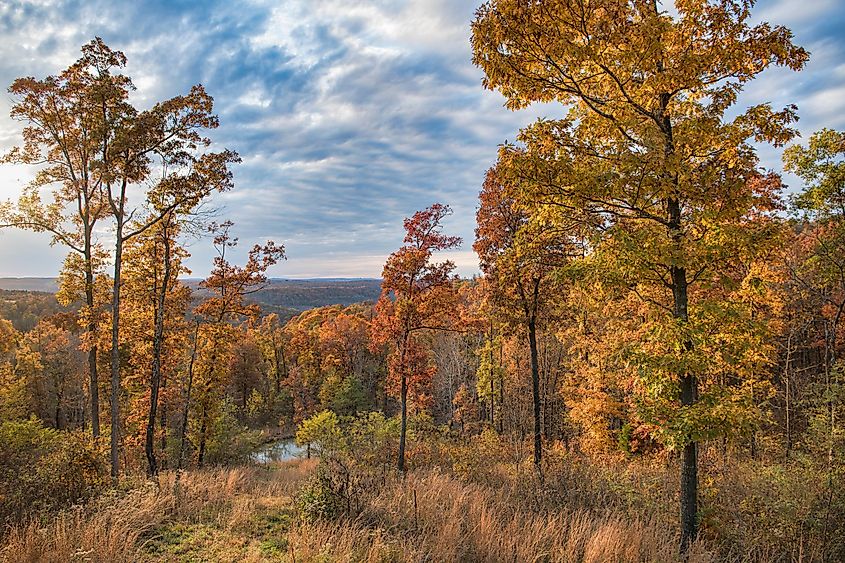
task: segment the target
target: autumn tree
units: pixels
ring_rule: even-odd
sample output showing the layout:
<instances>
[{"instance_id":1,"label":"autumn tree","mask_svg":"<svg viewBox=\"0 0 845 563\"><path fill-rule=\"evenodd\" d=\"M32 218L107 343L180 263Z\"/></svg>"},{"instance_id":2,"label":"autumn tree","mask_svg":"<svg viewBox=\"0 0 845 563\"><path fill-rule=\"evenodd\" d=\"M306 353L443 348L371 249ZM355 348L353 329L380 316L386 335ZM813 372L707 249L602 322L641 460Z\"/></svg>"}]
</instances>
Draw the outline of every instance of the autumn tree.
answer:
<instances>
[{"instance_id":1,"label":"autumn tree","mask_svg":"<svg viewBox=\"0 0 845 563\"><path fill-rule=\"evenodd\" d=\"M304 312L291 319L284 327L284 336L286 343L286 369L289 376L286 382L286 388L293 402L293 422L299 422L321 410L331 410L339 415L351 415L377 404L383 388L381 382L383 358L379 352L370 351L370 319L373 314L372 306L367 304L354 304L346 307L335 305L316 308Z\"/></svg>"},{"instance_id":2,"label":"autumn tree","mask_svg":"<svg viewBox=\"0 0 845 563\"><path fill-rule=\"evenodd\" d=\"M213 102L201 86L195 86L188 95L176 97L156 105L150 110L138 113L133 108L120 106L111 114L105 104L103 117L106 121L118 119L126 124L113 137L104 140L109 160L103 164L116 172L105 180L105 190L115 227L115 234L112 306L111 375L112 415L112 476L117 477L119 433L120 350L119 341L123 249L127 242L154 226L169 214L197 206L214 191L226 191L234 185L227 165L240 160L232 151L198 153L197 147L207 148L211 143L210 139L201 135L201 130L216 128L219 122L213 112ZM137 211L129 206L130 189L142 189L156 169L164 172L161 178L151 186L146 194L152 211L144 221L132 223Z\"/></svg>"},{"instance_id":3,"label":"autumn tree","mask_svg":"<svg viewBox=\"0 0 845 563\"><path fill-rule=\"evenodd\" d=\"M811 400L810 428L824 437L817 441L825 445L828 468L828 489L833 496L835 467L845 451L845 432L841 422L845 413L845 361L841 358L845 342L843 320L845 313L845 133L828 129L812 134L806 146L796 145L789 147L783 154L785 168L798 175L805 187L792 199L792 209L799 223L795 237L796 251L793 260L787 261L794 294L805 299L790 299L792 307L798 314L799 324L821 326L819 337L812 339L821 343L821 392L816 394L822 401ZM788 339L785 371L788 377L792 341ZM829 509L824 519L826 533L830 514ZM790 437L787 418L788 447Z\"/></svg>"},{"instance_id":4,"label":"autumn tree","mask_svg":"<svg viewBox=\"0 0 845 563\"><path fill-rule=\"evenodd\" d=\"M675 3L677 17L660 10L658 2L555 0L527 3L516 0L490 0L479 9L472 27L473 61L485 71L484 86L504 93L509 108L517 109L535 102L560 102L569 108L566 119L538 122L521 132L522 149L505 149L516 175L532 186L532 197L560 213L585 210L601 218L603 235L612 238L634 287L641 283L668 293L668 303L659 306L670 314L673 335L665 345L682 347L676 361L660 370L677 390L678 415L688 420L677 424L683 455L681 474L682 551L697 534L697 443L694 416L699 395L697 368L685 360L693 351L695 337L690 332L690 285L713 273L712 265L729 252L723 241L744 238L741 217L758 203L749 178L757 174L757 161L751 141L785 143L795 132L788 125L796 119L793 106L777 112L766 104L756 105L735 116L734 104L744 85L772 64L800 70L809 54L792 44L792 34L784 27L750 23L753 0L686 0Z\"/></svg>"},{"instance_id":5,"label":"autumn tree","mask_svg":"<svg viewBox=\"0 0 845 563\"><path fill-rule=\"evenodd\" d=\"M187 216L174 211L165 215L156 224L128 242L125 252L124 291L126 296L122 301L123 312L122 345L130 351L125 363L130 375L144 391L145 406L143 419L144 447L149 475L156 475L160 464L155 452L156 424L164 442L167 418L166 403L160 407L160 396L170 377L180 368L188 330L186 316L191 296L190 288L179 282L179 276L187 271L182 262L189 255L177 241Z\"/></svg>"},{"instance_id":6,"label":"autumn tree","mask_svg":"<svg viewBox=\"0 0 845 563\"><path fill-rule=\"evenodd\" d=\"M542 450L542 435L540 362L537 338L538 326L543 322L552 288L552 273L556 266L566 261L572 241L566 241L565 237L551 237L543 226L532 222L529 213L515 200L515 188L494 168L488 170L479 198L480 204L477 213L476 239L473 247L480 259L481 268L487 279L487 290L492 301L511 327L524 330L530 353L530 370L533 410L534 465L537 472L541 472ZM494 369L493 350L491 341L486 362L490 370Z\"/></svg>"},{"instance_id":7,"label":"autumn tree","mask_svg":"<svg viewBox=\"0 0 845 563\"><path fill-rule=\"evenodd\" d=\"M38 355L38 369L30 373L29 390L32 401L31 408L45 423L59 430L75 426L81 423L80 415L83 411L84 399L82 392L84 371L78 339L71 331L58 325L50 319L42 319L34 329L22 336L22 342L26 349Z\"/></svg>"},{"instance_id":8,"label":"autumn tree","mask_svg":"<svg viewBox=\"0 0 845 563\"><path fill-rule=\"evenodd\" d=\"M13 150L5 160L43 165L42 171L23 198L20 212L11 214L9 223L52 233L53 237L84 256L86 300L93 310L94 245L93 228L107 213L114 222L113 284L111 306L111 457L113 478L117 479L120 436L119 392L120 388L120 297L124 246L171 212L185 206L196 206L212 192L229 189L233 182L227 166L238 159L231 151L206 152L211 140L201 135L201 130L218 127L212 100L200 85L192 88L189 94L160 102L147 111L137 111L127 99L134 87L130 78L120 72L126 64L126 57L97 38L83 47L83 57L58 76L39 81L29 78L17 80L10 91L19 97L12 114L32 124L24 131L24 147ZM96 347L91 347L89 363L93 429L98 434L99 422L96 417ZM143 222L130 201L149 199L151 212ZM57 185L52 202L44 206L37 195L40 187ZM90 320L88 330L96 328Z\"/></svg>"},{"instance_id":9,"label":"autumn tree","mask_svg":"<svg viewBox=\"0 0 845 563\"><path fill-rule=\"evenodd\" d=\"M227 221L221 224L211 224L208 230L214 234L214 245L217 251L211 273L200 285L201 289L211 294L194 310L203 322L203 334L198 333L194 346L198 346L201 337L205 344L193 351L187 386L190 390L193 386L194 369L201 369L200 378L201 387L197 398L200 410L200 422L198 452L198 465L203 466L209 433L215 393L223 385L230 346L235 334L235 324L258 317L260 310L257 304L247 302L247 297L263 288L267 282L266 271L284 257L284 247L269 241L263 245L256 244L249 250L246 263L242 266L231 263L228 254L238 243L238 239L231 236L230 231L233 224ZM184 408L187 414L191 401L191 394L188 390ZM187 430L185 422L182 429L182 444ZM198 360L195 368L194 359ZM182 419L187 422L187 415Z\"/></svg>"},{"instance_id":10,"label":"autumn tree","mask_svg":"<svg viewBox=\"0 0 845 563\"><path fill-rule=\"evenodd\" d=\"M5 319L0 319L0 422L23 419L33 412L32 395L27 388L33 380L37 378L42 368L40 355L29 347L19 332L14 329L11 322Z\"/></svg>"},{"instance_id":11,"label":"autumn tree","mask_svg":"<svg viewBox=\"0 0 845 563\"><path fill-rule=\"evenodd\" d=\"M111 125L103 121L97 100L107 98L105 83L112 82L116 88L127 87L126 78L119 76L109 76L109 68L123 66L126 58L120 53L109 50L98 38L82 47L82 57L56 76L49 76L41 80L31 77L19 78L8 88L15 100L10 115L26 124L23 133L23 144L2 157L4 162L37 166L38 172L33 181L28 184L15 207L8 204L0 221L6 225L49 233L52 237L51 243L66 246L75 258L69 258L68 266L82 275L82 290L87 308L88 358L90 415L92 433L96 438L100 434L97 348L94 335L96 329L95 278L103 263L101 250L96 240L95 229L108 211L102 190L107 171L102 165L106 158L104 154L104 140L110 133ZM49 198L45 203L41 192L49 188Z\"/></svg>"},{"instance_id":12,"label":"autumn tree","mask_svg":"<svg viewBox=\"0 0 845 563\"><path fill-rule=\"evenodd\" d=\"M825 316L830 325L825 334L825 371L830 372L836 369L841 342L842 320L845 308L845 225L845 133L826 129L812 135L807 146L793 145L784 152L785 169L795 173L805 182L805 188L792 199L792 207L798 218L807 222L798 240L809 252L805 263L800 270L794 268L793 272L803 287L817 292L828 311Z\"/></svg>"},{"instance_id":13,"label":"autumn tree","mask_svg":"<svg viewBox=\"0 0 845 563\"><path fill-rule=\"evenodd\" d=\"M373 320L372 341L375 348L390 346L389 369L390 375L399 385L401 420L397 467L401 471L405 471L408 396L409 392L421 399L425 397L432 373L425 348L419 338L421 332L448 328L450 316L454 312L452 306L454 289L452 275L455 265L450 260L435 264L431 260L434 252L456 248L461 244L461 238L442 234L442 220L452 213L448 205L434 204L404 220L406 234L403 246L389 257L383 270L382 293L376 305L376 314Z\"/></svg>"},{"instance_id":14,"label":"autumn tree","mask_svg":"<svg viewBox=\"0 0 845 563\"><path fill-rule=\"evenodd\" d=\"M288 364L287 340L283 326L277 314L273 313L262 318L261 324L256 328L258 343L265 361L271 364L270 370L273 380L273 388L276 395L280 395L283 381L287 379L289 371Z\"/></svg>"}]
</instances>

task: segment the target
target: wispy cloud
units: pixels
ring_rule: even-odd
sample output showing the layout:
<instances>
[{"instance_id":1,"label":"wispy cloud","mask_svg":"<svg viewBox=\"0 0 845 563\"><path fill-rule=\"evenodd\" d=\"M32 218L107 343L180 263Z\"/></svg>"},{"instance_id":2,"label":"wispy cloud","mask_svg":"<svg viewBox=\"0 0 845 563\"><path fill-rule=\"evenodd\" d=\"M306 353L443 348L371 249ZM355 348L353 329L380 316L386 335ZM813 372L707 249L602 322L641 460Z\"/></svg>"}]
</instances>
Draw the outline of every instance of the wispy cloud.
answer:
<instances>
[{"instance_id":1,"label":"wispy cloud","mask_svg":"<svg viewBox=\"0 0 845 563\"><path fill-rule=\"evenodd\" d=\"M402 243L402 218L435 201L451 204L455 211L446 228L466 239L461 254L454 257L465 276L476 271L471 251L476 198L485 170L495 161L497 144L514 137L519 127L543 115L560 115L560 108L540 106L516 113L503 109L500 95L481 89L481 73L470 63L469 26L478 0L375 0L353 3L342 0L308 0L232 2L66 0L62 2L6 2L0 5L0 83L9 84L16 76L53 74L76 59L79 47L97 34L128 55L130 73L138 87L134 100L140 107L186 91L192 84L203 83L215 98L222 125L213 135L218 144L240 151L244 161L235 169L237 189L216 199L222 214L234 221L244 246L269 238L287 244L290 259L272 273L281 276L378 276L385 256ZM807 133L823 125L842 127L843 41L837 32L845 22L834 0L813 2L813 17L798 0L759 2L759 16L795 28L798 41L814 50L814 60L802 75L772 72L748 88L747 101L797 102L802 109L801 131ZM0 275L54 275L59 269L61 253L58 249L41 254L46 239L32 235L0 233ZM27 171L0 168L0 198L13 197L27 179ZM20 126L7 117L10 101L0 96L0 150L13 144ZM207 241L191 244L193 274L204 276L210 263L211 245ZM763 152L765 166L779 167L777 152Z\"/></svg>"}]
</instances>

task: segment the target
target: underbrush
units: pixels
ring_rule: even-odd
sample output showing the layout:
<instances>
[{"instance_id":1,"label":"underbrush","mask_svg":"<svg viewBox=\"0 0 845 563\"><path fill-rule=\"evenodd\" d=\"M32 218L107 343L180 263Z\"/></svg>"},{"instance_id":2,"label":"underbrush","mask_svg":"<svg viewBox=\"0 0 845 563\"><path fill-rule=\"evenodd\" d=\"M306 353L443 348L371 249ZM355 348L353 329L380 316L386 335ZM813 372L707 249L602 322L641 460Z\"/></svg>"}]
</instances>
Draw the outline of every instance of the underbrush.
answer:
<instances>
[{"instance_id":1,"label":"underbrush","mask_svg":"<svg viewBox=\"0 0 845 563\"><path fill-rule=\"evenodd\" d=\"M276 469L254 467L193 471L179 476L171 472L162 474L157 482L143 482L128 490L110 492L83 506L64 511L45 523L33 521L10 528L0 551L2 561L52 563L75 561L115 562L146 561L254 561L273 560L274 553L281 555L287 546L279 544L293 517L292 497L313 470L314 462L304 460L282 464Z\"/></svg>"},{"instance_id":2,"label":"underbrush","mask_svg":"<svg viewBox=\"0 0 845 563\"><path fill-rule=\"evenodd\" d=\"M607 511L600 513L581 510L537 511L523 505L509 492L467 482L437 470L420 470L391 481L354 517L335 520L300 520L291 529L288 540L294 552L305 560L349 561L524 561L596 562L615 561L672 561L676 559L678 538L670 527L648 519L629 519ZM690 561L711 561L712 557L695 545Z\"/></svg>"},{"instance_id":3,"label":"underbrush","mask_svg":"<svg viewBox=\"0 0 845 563\"><path fill-rule=\"evenodd\" d=\"M609 456L599 459L555 449L546 451L542 477L534 472L528 445L488 431L469 438L417 426L408 445L408 472L403 476L392 469L396 456L395 421L373 414L352 421L325 415L309 424L300 438L308 441L322 458L274 464L162 474L157 481L127 481L121 490L109 491L80 506L8 528L0 552L4 561L58 562L63 561L523 561L575 562L626 561L678 561L677 497L678 479L677 461L668 456L640 457ZM845 521L844 477L799 456L787 464L735 459L729 464L705 451L700 464L701 535L691 548L689 561L845 561L841 530Z\"/></svg>"},{"instance_id":4,"label":"underbrush","mask_svg":"<svg viewBox=\"0 0 845 563\"><path fill-rule=\"evenodd\" d=\"M348 558L339 546L347 546L354 560L370 560L375 554L401 552L403 560L499 560L508 549L519 556L508 560L592 561L672 561L677 559L679 467L677 459L667 455L635 457L614 454L599 458L553 449L546 451L542 477L535 473L527 443L496 435L491 429L473 437L459 436L444 430L413 431L406 462L411 471L407 478L378 479L372 464L360 462L381 446L381 460L392 460L395 453L390 442L359 441L323 420L328 441L323 444L324 458L319 470L299 496L301 538L320 537L331 547L329 560ZM845 493L841 471L830 473L825 466L799 456L788 463L737 458L728 463L715 449L703 451L700 460L700 535L691 559L752 562L845 560L845 542L838 531L845 527ZM413 527L404 512L414 505ZM609 542L593 555L600 537ZM434 497L429 518L423 508ZM440 497L438 490L450 490Z\"/></svg>"},{"instance_id":5,"label":"underbrush","mask_svg":"<svg viewBox=\"0 0 845 563\"><path fill-rule=\"evenodd\" d=\"M109 482L104 440L98 443L81 432L62 432L44 427L35 420L5 421L0 424L0 526L12 524L24 518L51 512L88 499L102 491Z\"/></svg>"}]
</instances>

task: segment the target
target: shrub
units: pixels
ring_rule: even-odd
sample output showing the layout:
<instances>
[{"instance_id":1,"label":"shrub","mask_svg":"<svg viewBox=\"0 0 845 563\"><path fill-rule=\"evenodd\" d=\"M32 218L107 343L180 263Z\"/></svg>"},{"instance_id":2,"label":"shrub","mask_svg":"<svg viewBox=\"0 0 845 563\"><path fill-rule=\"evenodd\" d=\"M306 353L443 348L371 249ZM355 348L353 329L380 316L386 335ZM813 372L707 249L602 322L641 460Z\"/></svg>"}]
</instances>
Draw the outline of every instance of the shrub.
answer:
<instances>
[{"instance_id":1,"label":"shrub","mask_svg":"<svg viewBox=\"0 0 845 563\"><path fill-rule=\"evenodd\" d=\"M335 520L346 510L345 503L336 489L336 485L325 465L321 464L315 474L299 491L296 498L296 505L300 516L307 521L322 519Z\"/></svg>"},{"instance_id":2,"label":"shrub","mask_svg":"<svg viewBox=\"0 0 845 563\"><path fill-rule=\"evenodd\" d=\"M322 411L303 421L296 432L296 443L300 446L310 446L317 455L324 455L343 448L343 436L341 432L338 416L333 411Z\"/></svg>"},{"instance_id":3,"label":"shrub","mask_svg":"<svg viewBox=\"0 0 845 563\"><path fill-rule=\"evenodd\" d=\"M384 484L388 470L395 458L396 443L399 432L398 420L385 418L383 414L375 412L340 419L333 411L323 411L302 422L296 436L299 445L310 444L320 457L320 463L316 476L302 491L299 506L304 517L336 518L342 514L358 514L368 500L380 491Z\"/></svg>"},{"instance_id":4,"label":"shrub","mask_svg":"<svg viewBox=\"0 0 845 563\"><path fill-rule=\"evenodd\" d=\"M0 522L10 523L41 512L52 511L89 498L105 487L108 482L108 466L103 448L81 432L61 432L43 427L37 420L0 422Z\"/></svg>"},{"instance_id":5,"label":"shrub","mask_svg":"<svg viewBox=\"0 0 845 563\"><path fill-rule=\"evenodd\" d=\"M260 431L254 431L239 423L233 414L227 409L214 420L211 435L207 445L206 456L206 461L211 464L228 465L247 462L252 454L260 447L263 439Z\"/></svg>"}]
</instances>

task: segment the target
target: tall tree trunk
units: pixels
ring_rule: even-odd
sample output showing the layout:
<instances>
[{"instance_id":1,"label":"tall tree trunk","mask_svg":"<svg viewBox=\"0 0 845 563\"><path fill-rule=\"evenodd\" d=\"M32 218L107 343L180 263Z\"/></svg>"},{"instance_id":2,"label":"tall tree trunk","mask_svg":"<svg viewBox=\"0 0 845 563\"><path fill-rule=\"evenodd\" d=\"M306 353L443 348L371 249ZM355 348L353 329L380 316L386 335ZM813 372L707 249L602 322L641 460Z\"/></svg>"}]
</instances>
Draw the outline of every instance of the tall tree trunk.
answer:
<instances>
[{"instance_id":1,"label":"tall tree trunk","mask_svg":"<svg viewBox=\"0 0 845 563\"><path fill-rule=\"evenodd\" d=\"M787 345L784 369L785 399L785 457L787 461L790 457L792 448L791 419L790 380L790 372L792 349L792 328L790 328L787 338Z\"/></svg>"},{"instance_id":2,"label":"tall tree trunk","mask_svg":"<svg viewBox=\"0 0 845 563\"><path fill-rule=\"evenodd\" d=\"M55 427L58 431L63 429L62 418L62 407L63 393L60 388L57 393L55 415Z\"/></svg>"},{"instance_id":3,"label":"tall tree trunk","mask_svg":"<svg viewBox=\"0 0 845 563\"><path fill-rule=\"evenodd\" d=\"M400 437L398 451L398 460L397 467L400 472L405 472L405 453L407 425L407 380L405 364L406 353L409 337L407 330L403 336L400 360L401 380L401 390L400 394L401 410Z\"/></svg>"},{"instance_id":4,"label":"tall tree trunk","mask_svg":"<svg viewBox=\"0 0 845 563\"><path fill-rule=\"evenodd\" d=\"M165 452L167 447L168 425L168 414L167 403L165 400L159 407L159 419L160 435L159 448L161 452ZM169 467L169 457L164 453L160 469L165 470ZM160 390L160 395L163 395L166 387L167 379L162 376Z\"/></svg>"},{"instance_id":5,"label":"tall tree trunk","mask_svg":"<svg viewBox=\"0 0 845 563\"><path fill-rule=\"evenodd\" d=\"M495 427L495 397L494 378L493 355L493 343L494 339L493 328L493 321L491 316L489 336L489 352L488 356L489 366L490 390L490 419L491 427Z\"/></svg>"},{"instance_id":6,"label":"tall tree trunk","mask_svg":"<svg viewBox=\"0 0 845 563\"><path fill-rule=\"evenodd\" d=\"M660 129L664 142L663 150L664 166L663 178L672 190L666 201L666 207L668 223L668 233L673 245L673 255L684 256L683 245L682 212L680 199L677 194L679 190L678 177L668 166L675 152L673 125L669 111L672 93L663 92L658 95L658 114ZM697 535L697 494L698 486L697 463L697 442L687 435L682 455L680 493L681 553L686 554L691 543ZM673 259L669 265L673 298L673 318L685 325L688 321L688 283L685 266L676 264ZM697 401L697 382L695 373L679 373L680 387L680 402L682 407L691 407ZM691 352L693 344L689 341L684 341L683 346L684 352ZM656 70L659 74L664 72L663 60L658 60ZM657 0L653 0L653 9L656 15L660 12Z\"/></svg>"},{"instance_id":7,"label":"tall tree trunk","mask_svg":"<svg viewBox=\"0 0 845 563\"><path fill-rule=\"evenodd\" d=\"M697 493L698 485L697 462L697 442L687 435L682 455L680 486L681 552L686 553L697 534ZM685 268L671 265L671 273L673 297L673 317L683 323L688 322L688 283ZM679 377L680 381L680 402L682 407L691 407L697 401L697 381L694 373L680 373ZM670 198L668 202L670 233L677 247L680 247L681 231L681 209L678 199ZM685 352L692 351L692 342L686 341L683 346Z\"/></svg>"},{"instance_id":8,"label":"tall tree trunk","mask_svg":"<svg viewBox=\"0 0 845 563\"><path fill-rule=\"evenodd\" d=\"M184 455L186 444L187 428L189 416L189 411L193 379L194 367L197 351L198 341L199 321L195 322L195 330L192 348L192 352L188 368L188 380L186 386L184 406L180 428L179 449L177 464L177 470L181 471L183 467Z\"/></svg>"},{"instance_id":9,"label":"tall tree trunk","mask_svg":"<svg viewBox=\"0 0 845 563\"><path fill-rule=\"evenodd\" d=\"M504 431L504 427L505 399L505 389L504 391L505 384L503 362L503 357L502 359L503 351L501 345L499 348L499 365L500 369L499 404L500 408L499 425L499 430L500 434Z\"/></svg>"},{"instance_id":10,"label":"tall tree trunk","mask_svg":"<svg viewBox=\"0 0 845 563\"><path fill-rule=\"evenodd\" d=\"M99 400L99 388L97 359L98 353L96 342L96 332L94 290L94 280L90 230L86 227L85 232L84 250L85 274L85 296L89 314L89 319L86 327L90 348L87 355L88 359L90 412L92 435L97 439L100 435Z\"/></svg>"},{"instance_id":11,"label":"tall tree trunk","mask_svg":"<svg viewBox=\"0 0 845 563\"><path fill-rule=\"evenodd\" d=\"M171 269L170 258L170 241L166 222L163 222L161 232L164 248L164 268L163 277L156 296L155 325L153 343L153 357L151 375L150 401L145 439L145 452L148 463L148 475L155 476L159 471L154 449L155 429L159 392L161 381L161 363L164 327L165 307Z\"/></svg>"},{"instance_id":12,"label":"tall tree trunk","mask_svg":"<svg viewBox=\"0 0 845 563\"><path fill-rule=\"evenodd\" d=\"M403 370L401 381L401 417L400 436L398 456L398 469L401 473L405 471L405 451L406 443L407 421L407 378Z\"/></svg>"},{"instance_id":13,"label":"tall tree trunk","mask_svg":"<svg viewBox=\"0 0 845 563\"><path fill-rule=\"evenodd\" d=\"M207 440L206 436L208 428L208 412L207 407L203 404L201 416L200 439L199 443L197 463L199 467L203 467Z\"/></svg>"},{"instance_id":14,"label":"tall tree trunk","mask_svg":"<svg viewBox=\"0 0 845 563\"><path fill-rule=\"evenodd\" d=\"M121 200L121 210L116 223L116 232L115 255L112 306L111 355L111 387L110 391L111 407L111 438L110 442L111 474L112 479L116 483L118 479L119 469L120 423L120 360L119 337L120 309L120 297L123 239L122 197Z\"/></svg>"},{"instance_id":15,"label":"tall tree trunk","mask_svg":"<svg viewBox=\"0 0 845 563\"><path fill-rule=\"evenodd\" d=\"M203 467L204 463L209 422L209 416L208 401L202 404L200 435L197 463L199 467ZM216 364L217 357L216 352L218 343L215 339L213 342L213 352L210 359L207 378L204 387L204 395L207 399L213 387L212 377L214 368ZM222 322L222 314L217 322Z\"/></svg>"},{"instance_id":16,"label":"tall tree trunk","mask_svg":"<svg viewBox=\"0 0 845 563\"><path fill-rule=\"evenodd\" d=\"M824 370L827 401L829 432L828 450L827 454L828 462L827 481L828 497L826 506L822 536L824 540L822 546L822 560L827 561L827 553L830 536L829 532L831 509L834 492L834 466L835 406L833 401L832 382L836 361L836 338L838 322L845 306L844 301L833 320L829 322L824 321L825 339Z\"/></svg>"},{"instance_id":17,"label":"tall tree trunk","mask_svg":"<svg viewBox=\"0 0 845 563\"><path fill-rule=\"evenodd\" d=\"M491 367L490 382L490 419L491 427L495 427L495 415L494 417L495 409L495 393L493 376Z\"/></svg>"},{"instance_id":18,"label":"tall tree trunk","mask_svg":"<svg viewBox=\"0 0 845 563\"><path fill-rule=\"evenodd\" d=\"M535 469L539 476L541 473L542 449L541 401L540 394L539 368L538 353L536 337L536 321L531 317L528 322L528 331L531 365L532 387L534 430L534 461Z\"/></svg>"}]
</instances>

